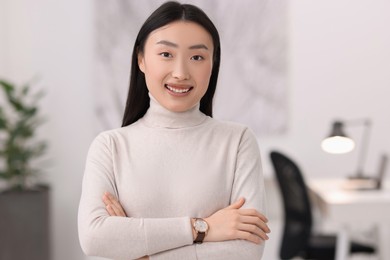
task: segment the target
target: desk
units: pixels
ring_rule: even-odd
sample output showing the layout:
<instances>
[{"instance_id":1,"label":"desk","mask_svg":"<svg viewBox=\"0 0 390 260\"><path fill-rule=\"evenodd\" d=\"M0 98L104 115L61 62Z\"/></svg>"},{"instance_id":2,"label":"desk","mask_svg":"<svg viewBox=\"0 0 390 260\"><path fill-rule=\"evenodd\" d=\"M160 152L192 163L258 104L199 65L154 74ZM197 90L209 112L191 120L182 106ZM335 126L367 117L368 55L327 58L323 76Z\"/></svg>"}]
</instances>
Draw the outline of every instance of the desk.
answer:
<instances>
[{"instance_id":1,"label":"desk","mask_svg":"<svg viewBox=\"0 0 390 260\"><path fill-rule=\"evenodd\" d=\"M379 260L390 260L390 249L388 244L390 227L390 183L384 183L382 190L364 191L356 191L346 190L342 188L342 183L346 181L345 179L311 179L307 184L309 188L318 200L320 208L325 217L337 225L339 229L337 236L336 255L336 260L346 260L349 250L349 223L354 222L371 223L376 226L378 235L378 245L377 245Z\"/></svg>"}]
</instances>

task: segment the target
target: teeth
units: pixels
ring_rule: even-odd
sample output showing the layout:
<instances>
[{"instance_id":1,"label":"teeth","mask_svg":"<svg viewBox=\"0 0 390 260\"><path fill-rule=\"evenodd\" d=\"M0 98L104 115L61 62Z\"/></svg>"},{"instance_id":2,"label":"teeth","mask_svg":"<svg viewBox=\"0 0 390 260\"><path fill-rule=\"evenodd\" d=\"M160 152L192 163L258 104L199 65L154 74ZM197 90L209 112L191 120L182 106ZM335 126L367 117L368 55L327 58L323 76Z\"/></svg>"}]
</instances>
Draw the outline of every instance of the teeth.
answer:
<instances>
[{"instance_id":1,"label":"teeth","mask_svg":"<svg viewBox=\"0 0 390 260\"><path fill-rule=\"evenodd\" d=\"M188 91L192 88L184 89L180 89L174 88L168 85L166 85L167 88L173 92L178 93L185 93L190 92Z\"/></svg>"}]
</instances>

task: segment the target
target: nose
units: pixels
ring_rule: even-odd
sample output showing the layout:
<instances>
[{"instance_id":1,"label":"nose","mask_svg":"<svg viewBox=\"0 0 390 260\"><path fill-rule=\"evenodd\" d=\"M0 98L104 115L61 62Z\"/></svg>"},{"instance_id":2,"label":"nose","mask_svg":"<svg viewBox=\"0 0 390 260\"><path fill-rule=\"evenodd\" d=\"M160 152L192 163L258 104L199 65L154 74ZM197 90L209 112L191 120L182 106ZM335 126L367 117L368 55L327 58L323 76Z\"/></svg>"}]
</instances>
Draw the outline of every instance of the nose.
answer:
<instances>
[{"instance_id":1,"label":"nose","mask_svg":"<svg viewBox=\"0 0 390 260\"><path fill-rule=\"evenodd\" d=\"M190 78L190 74L189 72L188 65L185 60L179 59L175 62L172 72L172 75L175 79L180 80L186 80Z\"/></svg>"}]
</instances>

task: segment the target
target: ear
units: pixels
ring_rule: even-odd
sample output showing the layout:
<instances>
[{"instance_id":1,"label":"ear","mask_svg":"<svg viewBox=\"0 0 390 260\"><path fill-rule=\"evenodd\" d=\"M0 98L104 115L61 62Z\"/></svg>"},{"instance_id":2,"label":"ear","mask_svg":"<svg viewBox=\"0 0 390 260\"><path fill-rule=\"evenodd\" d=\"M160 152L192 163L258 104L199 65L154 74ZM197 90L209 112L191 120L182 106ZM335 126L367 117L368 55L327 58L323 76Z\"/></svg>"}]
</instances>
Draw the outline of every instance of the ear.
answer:
<instances>
[{"instance_id":1,"label":"ear","mask_svg":"<svg viewBox=\"0 0 390 260\"><path fill-rule=\"evenodd\" d=\"M140 69L144 74L145 72L145 63L144 56L143 54L139 52L138 55L138 65Z\"/></svg>"}]
</instances>

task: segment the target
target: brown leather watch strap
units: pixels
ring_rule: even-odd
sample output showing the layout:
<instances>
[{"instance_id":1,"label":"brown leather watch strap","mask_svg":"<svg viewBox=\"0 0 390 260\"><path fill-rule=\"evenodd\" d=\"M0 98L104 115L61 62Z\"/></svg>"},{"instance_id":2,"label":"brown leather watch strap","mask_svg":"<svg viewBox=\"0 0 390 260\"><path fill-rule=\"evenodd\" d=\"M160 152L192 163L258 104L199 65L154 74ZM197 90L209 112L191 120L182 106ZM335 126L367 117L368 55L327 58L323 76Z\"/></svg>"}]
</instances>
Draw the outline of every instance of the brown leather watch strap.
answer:
<instances>
[{"instance_id":1,"label":"brown leather watch strap","mask_svg":"<svg viewBox=\"0 0 390 260\"><path fill-rule=\"evenodd\" d=\"M203 241L205 237L205 232L198 232L197 235L196 240L195 238L194 243L201 244Z\"/></svg>"}]
</instances>

